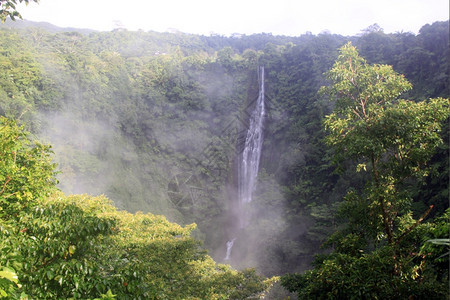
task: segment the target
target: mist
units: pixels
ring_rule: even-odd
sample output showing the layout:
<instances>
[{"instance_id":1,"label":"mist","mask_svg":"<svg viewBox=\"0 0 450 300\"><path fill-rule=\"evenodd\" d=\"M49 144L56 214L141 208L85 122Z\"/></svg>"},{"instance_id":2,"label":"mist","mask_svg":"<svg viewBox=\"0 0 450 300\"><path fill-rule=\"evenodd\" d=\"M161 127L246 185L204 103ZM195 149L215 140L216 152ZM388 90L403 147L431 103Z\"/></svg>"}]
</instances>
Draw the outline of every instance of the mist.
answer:
<instances>
[{"instance_id":1,"label":"mist","mask_svg":"<svg viewBox=\"0 0 450 300\"><path fill-rule=\"evenodd\" d=\"M252 108L244 107L245 103L253 101L255 88L251 88L246 99L236 95L238 82L227 74L223 68L203 72L193 69L183 70L191 74L189 80L197 82L194 96L206 103L195 109L186 110L186 103L177 100L167 101L167 95L157 89L150 95L135 93L120 96L133 104L134 109L147 110L150 114L144 119L141 111L128 111L136 130L140 131L135 134L124 134L123 116L116 110L103 112L92 117L92 111L85 112L86 107L92 106L88 89L71 78L70 91L63 103L57 112L40 112L41 127L40 138L52 145L59 168L59 189L68 194L104 194L112 200L117 208L134 212L139 210L164 215L170 220L183 224L198 223L198 229L193 234L202 240L215 259L239 268L254 267L266 275L278 274L283 268L283 252L280 236L290 228L283 216L286 203L281 191L272 175L266 175L262 165L253 202L248 204L249 224L239 233L229 261L224 261L226 245L231 229L227 226L235 219L233 175L236 171L232 163L236 159L239 136L242 132L243 120L238 114L239 110ZM105 98L101 101L123 105L124 100L110 93L113 98ZM215 113L224 109L229 110L229 115ZM257 74L256 70L252 70L252 78ZM54 77L68 76L55 73ZM249 89L245 85L238 89Z\"/></svg>"},{"instance_id":2,"label":"mist","mask_svg":"<svg viewBox=\"0 0 450 300\"><path fill-rule=\"evenodd\" d=\"M425 25L418 35L407 33L386 34L379 26L371 26L361 35L350 37L322 33L317 36L306 34L298 37L274 36L269 34L222 36L200 36L180 33L132 32L120 29L111 32L69 31L47 24L29 28L26 22L14 29L14 23L0 26L2 69L0 99L1 113L14 118L39 140L52 145L58 169L59 188L66 194L106 195L119 210L157 214L181 225L198 224L191 236L201 242L198 249L206 249L217 263L229 264L234 269L255 268L257 273L266 276L301 273L311 268L315 255L328 253L321 247L348 217L336 214L348 190L363 191L369 172L355 172L352 161L347 161L338 169L334 161L335 154L327 142L323 120L332 112L334 103L317 91L328 83L325 75L339 56L339 48L351 41L369 62L391 65L415 86L405 97L415 100L448 96L448 50L448 21ZM407 187L413 203L412 215L420 215L424 207L435 206L432 218L441 216L448 207L446 184L448 149L442 146L430 162L433 172L422 182L411 181L411 188ZM251 187L243 194L241 184L247 175L241 170L245 150L259 153L251 166ZM264 92L264 119L258 130L251 131L252 114L257 111L262 89ZM247 136L264 136L252 149L246 147ZM258 66L264 66L264 81L258 75ZM447 140L446 127L442 132L443 141ZM280 294L273 299L286 298Z\"/></svg>"},{"instance_id":3,"label":"mist","mask_svg":"<svg viewBox=\"0 0 450 300\"><path fill-rule=\"evenodd\" d=\"M290 90L278 98L278 89L298 87L282 80L288 78L290 68L281 64L284 51L296 54L299 48L284 46L288 38L260 35L243 39L216 37L210 38L180 34L163 34L120 31L84 34L73 32L48 33L40 29L27 29L21 32L24 43L28 43L40 73L35 115L40 124L39 138L52 145L59 168L59 189L68 194L79 193L96 195L105 194L117 208L133 212L141 211L164 215L171 221L184 225L197 223L195 235L215 260L240 268L253 267L267 276L305 269L316 249L311 243L309 228L314 221L303 207L292 210L294 183L285 180L306 161L305 147L292 138L301 132L305 141L310 133L299 124L292 126L301 110L292 106L303 106L303 99L285 100L286 95L297 95ZM236 206L236 164L245 132L259 92L258 64L265 65L267 73L267 118L264 125L264 138L258 174L252 200L245 208ZM248 214L247 227L234 231L241 208ZM236 237L229 259L225 261L227 241ZM315 92L315 81L299 85ZM301 74L311 75L310 64L305 63ZM310 35L304 41L315 40Z\"/></svg>"}]
</instances>

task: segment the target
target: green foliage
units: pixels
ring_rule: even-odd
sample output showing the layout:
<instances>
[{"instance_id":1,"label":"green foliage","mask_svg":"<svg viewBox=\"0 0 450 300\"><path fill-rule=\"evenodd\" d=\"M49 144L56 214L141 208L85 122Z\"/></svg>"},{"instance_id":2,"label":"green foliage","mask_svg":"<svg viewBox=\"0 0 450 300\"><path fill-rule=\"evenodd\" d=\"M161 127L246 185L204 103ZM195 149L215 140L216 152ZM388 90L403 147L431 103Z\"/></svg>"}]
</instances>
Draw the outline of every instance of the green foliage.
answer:
<instances>
[{"instance_id":1,"label":"green foliage","mask_svg":"<svg viewBox=\"0 0 450 300\"><path fill-rule=\"evenodd\" d=\"M0 75L0 115L29 122L32 118L31 117L35 112L35 105L41 95L42 85L42 75L39 64L36 61L33 56L32 50L27 48L26 45L17 34L1 31L0 36L2 43L0 47Z\"/></svg>"},{"instance_id":2,"label":"green foliage","mask_svg":"<svg viewBox=\"0 0 450 300\"><path fill-rule=\"evenodd\" d=\"M139 213L135 215L115 209L107 198L82 195L66 196L60 192L48 196L49 192L54 190L54 166L50 161L48 148L34 143L31 148L26 132L11 121L3 117L1 127L2 138L0 142L5 183L2 192L12 196L4 197L0 222L0 296L14 299L25 298L48 299L91 298L112 299L116 297L120 299L220 299L233 297L241 299L256 297L270 287L277 278L267 279L257 275L254 270L238 272L225 265L218 265L199 246L199 242L189 235L195 228L194 224L184 227L168 222L165 217Z\"/></svg>"},{"instance_id":3,"label":"green foliage","mask_svg":"<svg viewBox=\"0 0 450 300\"><path fill-rule=\"evenodd\" d=\"M121 299L217 299L228 298L245 299L253 297L268 289L276 278L267 280L251 270L237 272L224 265L217 265L199 246L199 242L189 236L195 225L184 227L168 222L164 217L140 213L133 215L126 212L116 210L107 198L82 195L67 197L60 193L38 203L30 214L23 215L19 221L1 232L2 237L0 263L18 269L18 277L21 284L20 289L16 286L17 280L10 276L14 273L2 273L1 286L7 293L24 291L32 298L44 299L91 298L102 295L102 299L110 299L114 297Z\"/></svg>"},{"instance_id":4,"label":"green foliage","mask_svg":"<svg viewBox=\"0 0 450 300\"><path fill-rule=\"evenodd\" d=\"M241 300L257 294L267 289L271 285L271 281L265 281L253 271L236 272L224 265L218 265L203 251L199 247L199 243L190 237L190 232L196 228L194 224L184 227L168 222L164 217L139 213L134 215L124 212L117 212L112 214L118 219L117 234L109 240L101 257L102 263L110 267L105 271L110 274L117 274L115 280L110 283L111 290L121 299L133 299L139 296L143 299L154 298L168 299L189 298L215 299L232 297L236 295Z\"/></svg>"},{"instance_id":5,"label":"green foliage","mask_svg":"<svg viewBox=\"0 0 450 300\"><path fill-rule=\"evenodd\" d=\"M396 201L391 213L398 209L403 214L394 222L397 237L408 231L430 206L435 205L428 217L439 217L448 206L448 127L427 135L428 140L423 149L415 146L413 138L397 139L404 132L419 134L425 126L436 127L421 117L432 104L439 110L443 100L435 100L417 104L395 99L396 83L404 82L403 89L408 89L405 78L415 86L404 94L409 100L448 97L448 22L438 22L423 27L418 35L407 33L385 34L376 26L369 27L362 36L348 37L326 34L283 37L264 34L226 37L119 30L108 32L67 32L54 26L30 28L28 21L0 24L0 114L13 118L52 144L59 167L60 188L69 193L107 194L116 207L132 212L140 210L164 215L181 224L196 222L199 226L192 234L202 238L214 257L221 260L226 238L227 213L230 187L233 183L233 162L236 131L242 123L242 113L255 94L256 66L263 64L266 70L267 123L260 171L264 170L251 209L259 218L246 233L253 242L245 253L248 265L256 265L266 275L301 271L308 267L312 256L330 233L340 229L328 242L342 253L359 253L385 242L379 212L373 202L380 193ZM395 75L387 80L357 77L359 86L369 87L375 95L379 86L392 103L401 103L409 112L407 118L392 105L372 111L383 118L371 118L371 136L390 147L376 166L394 177L385 176L383 186L399 183L397 175L418 177L405 179L397 189L379 189L364 184L372 175L371 163L360 159L351 162L346 155L338 173L332 163L333 153L324 142L323 117L330 114L334 103L323 101L316 91L326 83L323 73L331 68L338 55L338 48L349 40L353 42L370 64L388 64L404 75L403 79L387 66L377 65L377 70L366 64L358 71ZM171 198L169 187L176 178L193 178L184 186L179 187L175 199L186 200L181 204ZM445 139L425 169L420 162L438 139L436 133ZM375 143L365 143L364 127L358 126L360 138L352 137L366 153ZM417 226L401 239L402 246L414 236L421 241L423 236L415 234L421 227ZM387 160L390 151L409 156L409 164L405 159ZM414 198L413 215L409 215L409 202ZM389 126L390 135L382 137L384 126ZM199 198L192 197L190 186L199 192ZM400 147L404 143L410 146L411 153ZM20 267L9 266L20 275ZM107 289L91 297L106 295ZM342 200L351 186L354 191ZM442 238L430 234L428 239ZM348 221L346 227L338 223ZM379 94L372 101L381 99Z\"/></svg>"},{"instance_id":6,"label":"green foliage","mask_svg":"<svg viewBox=\"0 0 450 300\"><path fill-rule=\"evenodd\" d=\"M23 127L19 127L14 121L1 117L0 122L0 180L1 184L0 197L0 217L2 220L17 219L21 213L25 212L35 204L37 200L46 197L54 188L56 181L54 178L56 165L51 162L51 147L37 142L32 143L27 132L23 131Z\"/></svg>"},{"instance_id":7,"label":"green foliage","mask_svg":"<svg viewBox=\"0 0 450 300\"><path fill-rule=\"evenodd\" d=\"M421 219L413 220L408 192L403 184L407 178L427 176L426 164L431 158L436 148L442 141L439 134L442 124L450 115L449 100L440 98L417 103L405 100L396 100L399 95L410 88L410 84L401 76L395 73L390 66L378 65L368 65L350 43L341 47L341 53L333 67L327 74L332 83L330 87L324 89L336 103L335 111L326 117L324 124L329 133L326 142L336 150L336 161L342 163L346 158L358 161L357 172L366 171L371 174L361 195L355 188L348 193L338 211L340 216L346 223L327 241L336 247L330 255L316 261L316 267L300 276L287 276L282 282L289 290L299 292L299 298L335 299L346 298L350 299L367 298L393 299L413 297L439 299L449 295L444 287L448 276L437 276L425 255L417 255L421 246L416 240L423 239L434 225L421 224L433 206L423 213Z\"/></svg>"},{"instance_id":8,"label":"green foliage","mask_svg":"<svg viewBox=\"0 0 450 300\"><path fill-rule=\"evenodd\" d=\"M341 48L341 54L328 75L334 84L327 90L331 97L337 99L335 112L326 117L325 126L330 133L327 138L328 144L335 148L338 161L347 158L361 160L357 169L368 169L372 176L366 188L367 198L371 199L369 205L375 209L379 209L385 234L389 243L394 243L394 219L407 207L408 201L400 185L405 179L414 176L419 177L427 175L426 162L430 160L437 146L443 142L439 134L441 124L449 115L449 100L440 98L418 103L405 100L396 101L396 98L411 86L402 76L396 74L390 66L368 65L358 54L355 47L348 44Z\"/></svg>"},{"instance_id":9,"label":"green foliage","mask_svg":"<svg viewBox=\"0 0 450 300\"><path fill-rule=\"evenodd\" d=\"M80 295L98 295L99 290L95 288L100 285L97 266L91 257L97 255L99 249L98 236L110 234L115 221L110 218L99 218L93 214L85 213L70 200L65 203L60 197L47 202L44 207L37 207L29 220L22 218L23 226L27 226L27 234L36 237L36 245L27 246L31 251L24 250L27 257L42 257L41 267L31 266L24 270L23 281L31 295L35 295L39 298L46 297L80 297Z\"/></svg>"},{"instance_id":10,"label":"green foliage","mask_svg":"<svg viewBox=\"0 0 450 300\"><path fill-rule=\"evenodd\" d=\"M450 234L450 209L447 209L443 215L437 218L434 222L421 238L422 245L418 254L425 257L436 273L439 278L448 278L448 267L450 256L450 247L448 238Z\"/></svg>"},{"instance_id":11,"label":"green foliage","mask_svg":"<svg viewBox=\"0 0 450 300\"><path fill-rule=\"evenodd\" d=\"M333 67L326 76L332 81L333 85L326 91L334 101L336 98L336 107L335 112L343 114L355 114L354 118L362 119L366 117L371 117L371 112L366 110L373 105L388 105L394 101L400 94L410 89L411 86L403 76L397 74L393 71L391 66L385 65L368 65L364 59L358 55L355 47L349 43L340 48L340 54Z\"/></svg>"},{"instance_id":12,"label":"green foliage","mask_svg":"<svg viewBox=\"0 0 450 300\"><path fill-rule=\"evenodd\" d=\"M20 14L16 9L16 6L18 2L20 3L25 2L27 6L31 0L0 0L0 20L1 20L3 24L8 17L12 20L14 21L17 17L21 19L22 18ZM33 1L37 3L40 0L32 0Z\"/></svg>"},{"instance_id":13,"label":"green foliage","mask_svg":"<svg viewBox=\"0 0 450 300\"><path fill-rule=\"evenodd\" d=\"M16 293L18 281L18 277L14 270L10 268L5 267L4 266L0 272L0 298L11 297Z\"/></svg>"},{"instance_id":14,"label":"green foliage","mask_svg":"<svg viewBox=\"0 0 450 300\"><path fill-rule=\"evenodd\" d=\"M406 265L408 258L403 261L396 260L393 249L387 247L379 249L368 254L364 253L358 256L337 253L322 261L316 268L301 275L291 275L283 277L282 284L291 291L297 291L299 299L406 299L410 297L417 298L442 299L448 296L447 283L435 280L433 275L427 274L427 280L417 280L425 275L417 276L417 268L404 269L400 276L393 276L395 264L400 263Z\"/></svg>"}]
</instances>

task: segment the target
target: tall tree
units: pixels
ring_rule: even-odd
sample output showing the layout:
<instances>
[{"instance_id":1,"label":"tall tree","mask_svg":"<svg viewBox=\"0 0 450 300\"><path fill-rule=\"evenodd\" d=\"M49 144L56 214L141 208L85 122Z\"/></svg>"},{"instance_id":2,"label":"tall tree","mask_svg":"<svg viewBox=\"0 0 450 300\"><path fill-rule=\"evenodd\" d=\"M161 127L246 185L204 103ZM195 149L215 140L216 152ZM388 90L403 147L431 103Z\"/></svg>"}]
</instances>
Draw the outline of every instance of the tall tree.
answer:
<instances>
[{"instance_id":1,"label":"tall tree","mask_svg":"<svg viewBox=\"0 0 450 300\"><path fill-rule=\"evenodd\" d=\"M330 88L326 89L331 97L336 99L336 110L326 118L325 125L329 132L327 139L328 144L335 148L337 161L348 158L359 160L358 170L364 169L370 172L371 178L367 184L366 193L372 205L377 208L387 241L391 244L398 241L398 237L394 231L394 224L408 201L401 190L401 184L406 178L427 176L426 163L431 157L435 149L442 142L439 132L443 121L448 115L448 100L440 98L418 103L404 100L397 100L399 95L412 87L403 76L395 73L389 65L367 65L364 59L359 56L355 47L348 44L341 49L341 54L328 75L333 84Z\"/></svg>"},{"instance_id":2,"label":"tall tree","mask_svg":"<svg viewBox=\"0 0 450 300\"><path fill-rule=\"evenodd\" d=\"M334 112L325 118L325 126L328 131L327 142L335 151L335 161L340 164L350 159L356 162L358 171L367 171L369 175L363 191L352 190L347 195L339 210L341 215L347 222L347 226L332 236L329 243L335 245L335 250L329 258L319 262L317 268L296 280L286 276L284 284L304 296L313 297L349 298L356 297L404 298L419 294L442 297L438 284L429 284L433 277L425 271L427 260L422 257L411 257L412 253L419 252L426 227L420 225L433 206L428 207L418 220L413 220L410 208L411 199L404 183L412 178L422 179L429 173L426 164L442 140L439 134L443 122L449 115L449 100L440 98L416 103L397 98L411 87L407 80L387 65L369 65L358 53L355 47L349 43L341 48L339 57L327 75L332 85L323 89L336 103ZM378 287L384 279L389 281L384 288ZM337 273L344 275L330 278Z\"/></svg>"}]
</instances>

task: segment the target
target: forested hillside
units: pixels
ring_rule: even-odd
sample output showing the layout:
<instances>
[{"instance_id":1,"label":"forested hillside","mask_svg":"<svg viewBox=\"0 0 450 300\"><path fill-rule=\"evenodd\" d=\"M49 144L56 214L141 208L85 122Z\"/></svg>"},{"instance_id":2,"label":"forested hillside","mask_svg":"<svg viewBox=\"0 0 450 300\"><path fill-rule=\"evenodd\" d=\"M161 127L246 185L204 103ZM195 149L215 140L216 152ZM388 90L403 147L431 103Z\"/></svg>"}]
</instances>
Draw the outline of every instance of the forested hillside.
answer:
<instances>
[{"instance_id":1,"label":"forested hillside","mask_svg":"<svg viewBox=\"0 0 450 300\"><path fill-rule=\"evenodd\" d=\"M324 252L319 246L341 226L338 207L350 189L362 192L370 175L355 170L360 161L347 158L336 165L335 149L326 144L324 118L336 109L332 97L318 91L334 81L324 74L332 68L339 55L339 48L351 41L368 64L386 64L405 77L413 86L400 97L415 101L449 96L449 21L423 26L418 35L407 33L386 34L375 24L353 37L325 34L290 37L265 34L229 37L119 30L109 32L69 31L32 24L26 26L8 22L0 27L0 115L16 120L40 140L52 145L58 169L58 188L66 194L106 195L117 209L134 213L138 211L166 216L168 220L183 225L197 223L193 236L201 240L215 260L223 262L233 220L229 213L235 186L235 159L240 133L244 129L258 92L257 67L265 66L267 116L264 128L264 141L257 186L251 206L251 223L240 233L242 242L235 245L229 263L236 268L254 267L266 277L310 269L314 255ZM433 208L426 216L425 222L441 219L448 206L448 133L448 119L439 134L443 140L428 162L430 169L425 178L413 178L401 183L412 202L412 215L419 219L433 204ZM186 235L183 228L172 235ZM118 219L126 223L126 213Z\"/></svg>"}]
</instances>

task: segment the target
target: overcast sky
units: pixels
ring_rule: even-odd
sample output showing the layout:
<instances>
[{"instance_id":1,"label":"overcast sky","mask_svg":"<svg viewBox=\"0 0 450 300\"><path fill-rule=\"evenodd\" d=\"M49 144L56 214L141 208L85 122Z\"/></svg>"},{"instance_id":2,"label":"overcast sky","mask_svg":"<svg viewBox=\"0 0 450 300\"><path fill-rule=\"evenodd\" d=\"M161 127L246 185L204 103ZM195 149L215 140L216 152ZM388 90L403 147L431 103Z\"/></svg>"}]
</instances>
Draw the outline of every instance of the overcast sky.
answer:
<instances>
[{"instance_id":1,"label":"overcast sky","mask_svg":"<svg viewBox=\"0 0 450 300\"><path fill-rule=\"evenodd\" d=\"M176 29L183 32L208 35L212 33L226 35L237 33L245 34L262 33L271 33L275 35L283 35L298 36L309 31L315 34L325 31L345 35L354 35L376 22L387 33L404 31L416 33L425 24L449 19L449 0L252 0L158 0L40 0L40 4L32 3L27 6L22 5L18 8L24 19L35 21L44 21L63 27L88 28L107 31L120 27L132 30L151 30L164 32L170 29Z\"/></svg>"}]
</instances>

